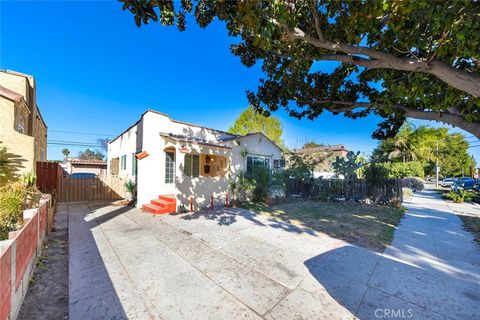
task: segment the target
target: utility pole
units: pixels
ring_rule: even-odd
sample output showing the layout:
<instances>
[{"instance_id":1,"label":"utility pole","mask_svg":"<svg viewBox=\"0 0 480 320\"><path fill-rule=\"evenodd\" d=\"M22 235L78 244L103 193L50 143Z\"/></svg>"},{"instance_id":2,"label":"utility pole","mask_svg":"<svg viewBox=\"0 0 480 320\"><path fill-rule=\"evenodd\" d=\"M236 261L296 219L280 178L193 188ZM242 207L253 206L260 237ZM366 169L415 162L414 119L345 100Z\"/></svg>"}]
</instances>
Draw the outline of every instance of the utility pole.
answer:
<instances>
[{"instance_id":1,"label":"utility pole","mask_svg":"<svg viewBox=\"0 0 480 320\"><path fill-rule=\"evenodd\" d=\"M436 181L436 187L438 187L439 177L439 169L438 152L439 146L439 142L437 139L436 144L436 163L435 167Z\"/></svg>"}]
</instances>

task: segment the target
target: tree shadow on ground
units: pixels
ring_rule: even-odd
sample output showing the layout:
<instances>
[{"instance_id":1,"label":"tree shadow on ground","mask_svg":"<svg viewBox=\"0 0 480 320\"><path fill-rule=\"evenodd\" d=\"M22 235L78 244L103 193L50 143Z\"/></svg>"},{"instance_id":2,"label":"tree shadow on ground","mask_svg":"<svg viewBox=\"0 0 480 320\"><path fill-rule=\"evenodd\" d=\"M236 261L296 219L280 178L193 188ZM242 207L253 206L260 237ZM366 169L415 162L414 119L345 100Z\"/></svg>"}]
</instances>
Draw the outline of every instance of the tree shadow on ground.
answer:
<instances>
[{"instance_id":1,"label":"tree shadow on ground","mask_svg":"<svg viewBox=\"0 0 480 320\"><path fill-rule=\"evenodd\" d=\"M315 279L336 301L347 309L359 319L373 319L378 318L378 309L399 310L412 310L414 319L432 318L445 320L447 315L453 319L474 319L480 310L479 298L480 294L480 286L472 282L459 280L458 275L450 270L436 270L435 272L357 247L348 245L321 254L305 261L304 264Z\"/></svg>"},{"instance_id":2,"label":"tree shadow on ground","mask_svg":"<svg viewBox=\"0 0 480 320\"><path fill-rule=\"evenodd\" d=\"M216 221L218 225L231 225L237 222L237 217L241 217L256 224L260 226L266 226L263 222L257 219L257 213L240 208L217 208L212 210L210 209L204 209L196 211L192 213L184 214L171 214L174 215L180 215L180 219L186 220L190 220L203 219Z\"/></svg>"},{"instance_id":3,"label":"tree shadow on ground","mask_svg":"<svg viewBox=\"0 0 480 320\"><path fill-rule=\"evenodd\" d=\"M101 203L96 203L90 206L85 203L68 203L69 215L69 319L127 319L127 316L113 284L110 273L106 268L104 260L105 258L100 251L93 232L99 225L108 221L132 209L130 206L122 207L97 217L86 217L96 210L101 208L106 205Z\"/></svg>"}]
</instances>

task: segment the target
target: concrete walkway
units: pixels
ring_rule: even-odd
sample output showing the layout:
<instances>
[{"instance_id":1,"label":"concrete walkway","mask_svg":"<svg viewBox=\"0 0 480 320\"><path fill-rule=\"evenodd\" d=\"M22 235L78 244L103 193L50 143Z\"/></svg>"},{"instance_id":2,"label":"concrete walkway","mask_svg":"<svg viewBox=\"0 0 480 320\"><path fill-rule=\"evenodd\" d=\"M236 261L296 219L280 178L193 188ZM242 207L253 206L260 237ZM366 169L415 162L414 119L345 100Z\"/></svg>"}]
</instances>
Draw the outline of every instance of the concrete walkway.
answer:
<instances>
[{"instance_id":1,"label":"concrete walkway","mask_svg":"<svg viewBox=\"0 0 480 320\"><path fill-rule=\"evenodd\" d=\"M472 236L462 231L459 219L449 212L445 204L431 193L425 192L419 194L408 206L410 211L400 224L391 247L381 254L353 246L323 234L270 220L241 209L233 209L202 212L193 214L152 216L133 208L82 204L68 204L70 253L70 319L354 319L393 318L434 319L476 319L480 311L480 250L472 241Z\"/></svg>"}]
</instances>

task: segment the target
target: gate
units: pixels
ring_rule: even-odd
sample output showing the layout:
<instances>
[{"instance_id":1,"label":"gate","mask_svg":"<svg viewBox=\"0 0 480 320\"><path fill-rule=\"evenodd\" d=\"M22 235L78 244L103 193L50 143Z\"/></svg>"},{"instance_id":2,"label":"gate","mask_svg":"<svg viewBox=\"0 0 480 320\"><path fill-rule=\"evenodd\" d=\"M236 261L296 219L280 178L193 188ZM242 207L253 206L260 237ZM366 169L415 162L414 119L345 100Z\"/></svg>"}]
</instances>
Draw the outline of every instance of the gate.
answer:
<instances>
[{"instance_id":1,"label":"gate","mask_svg":"<svg viewBox=\"0 0 480 320\"><path fill-rule=\"evenodd\" d=\"M106 200L119 200L124 198L126 194L124 186L124 179L117 176L97 176L93 178L80 178L76 177L72 178L62 168L59 163L49 162L37 162L36 166L37 188L44 193L50 193L57 202L91 201Z\"/></svg>"}]
</instances>

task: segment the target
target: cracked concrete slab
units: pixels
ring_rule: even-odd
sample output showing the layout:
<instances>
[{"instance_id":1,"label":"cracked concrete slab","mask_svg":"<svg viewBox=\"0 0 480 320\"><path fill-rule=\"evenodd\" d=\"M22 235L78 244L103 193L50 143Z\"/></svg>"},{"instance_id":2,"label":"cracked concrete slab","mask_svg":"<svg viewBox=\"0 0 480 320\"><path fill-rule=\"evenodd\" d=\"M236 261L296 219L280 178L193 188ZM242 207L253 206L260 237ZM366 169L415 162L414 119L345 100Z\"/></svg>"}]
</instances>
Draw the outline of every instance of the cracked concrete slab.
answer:
<instances>
[{"instance_id":1,"label":"cracked concrete slab","mask_svg":"<svg viewBox=\"0 0 480 320\"><path fill-rule=\"evenodd\" d=\"M460 220L434 193L427 191L418 194L406 205L408 212L396 230L392 244L381 254L353 246L324 234L284 223L280 224L243 209L221 209L188 214L156 216L144 213L134 208L80 204L70 204L70 315L72 319L89 318L143 319L293 319L373 319L377 312L404 313L412 309L414 319L474 319L480 312L480 250L469 233L462 229Z\"/></svg>"}]
</instances>

